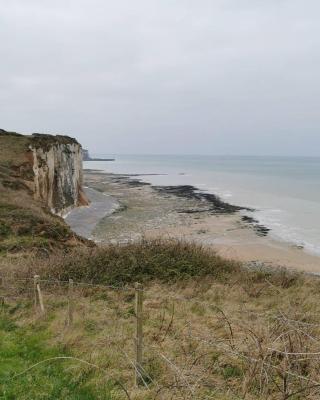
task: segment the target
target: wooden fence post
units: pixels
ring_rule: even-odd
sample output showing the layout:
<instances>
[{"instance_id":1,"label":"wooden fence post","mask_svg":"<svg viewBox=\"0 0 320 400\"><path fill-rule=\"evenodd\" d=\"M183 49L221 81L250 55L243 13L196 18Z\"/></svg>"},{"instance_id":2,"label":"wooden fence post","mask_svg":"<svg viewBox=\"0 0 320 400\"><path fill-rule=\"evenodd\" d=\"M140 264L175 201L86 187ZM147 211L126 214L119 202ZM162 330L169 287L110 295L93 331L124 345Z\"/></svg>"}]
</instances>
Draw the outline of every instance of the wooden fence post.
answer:
<instances>
[{"instance_id":1,"label":"wooden fence post","mask_svg":"<svg viewBox=\"0 0 320 400\"><path fill-rule=\"evenodd\" d=\"M5 298L6 297L2 296L0 298L0 303L1 307L3 307L5 302ZM0 286L1 290L3 286L3 278L4 277L0 276Z\"/></svg>"},{"instance_id":2,"label":"wooden fence post","mask_svg":"<svg viewBox=\"0 0 320 400\"><path fill-rule=\"evenodd\" d=\"M45 311L43 299L40 286L40 277L39 275L35 275L34 278L34 304L36 309L39 302L41 313L45 313Z\"/></svg>"},{"instance_id":3,"label":"wooden fence post","mask_svg":"<svg viewBox=\"0 0 320 400\"><path fill-rule=\"evenodd\" d=\"M142 363L143 361L143 286L139 283L135 283L135 304L136 326L135 351L136 355L135 366L135 385L138 387L142 379L143 373Z\"/></svg>"},{"instance_id":4,"label":"wooden fence post","mask_svg":"<svg viewBox=\"0 0 320 400\"><path fill-rule=\"evenodd\" d=\"M69 279L68 294L68 315L67 324L68 326L72 325L73 321L73 312L74 308L73 289L73 283L74 285L73 279Z\"/></svg>"},{"instance_id":5,"label":"wooden fence post","mask_svg":"<svg viewBox=\"0 0 320 400\"><path fill-rule=\"evenodd\" d=\"M40 278L40 276L38 275L34 275L34 307L36 311L37 307L38 301L37 286L38 282Z\"/></svg>"}]
</instances>

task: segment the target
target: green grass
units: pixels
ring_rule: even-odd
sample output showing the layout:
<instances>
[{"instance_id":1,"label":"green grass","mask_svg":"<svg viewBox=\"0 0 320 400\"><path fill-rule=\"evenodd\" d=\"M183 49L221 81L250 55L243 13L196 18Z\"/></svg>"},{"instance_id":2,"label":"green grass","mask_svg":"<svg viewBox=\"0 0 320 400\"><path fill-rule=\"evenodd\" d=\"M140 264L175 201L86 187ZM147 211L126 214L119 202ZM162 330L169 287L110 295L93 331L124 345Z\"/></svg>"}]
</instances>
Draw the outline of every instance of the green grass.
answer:
<instances>
[{"instance_id":1,"label":"green grass","mask_svg":"<svg viewBox=\"0 0 320 400\"><path fill-rule=\"evenodd\" d=\"M5 229L4 233L13 232L16 236L27 235L31 236L38 235L49 238L56 239L66 238L70 233L70 229L58 218L54 219L49 217L46 219L47 215L36 210L32 210L24 207L1 202L0 203L0 227L5 227L0 230L1 233ZM10 228L10 231L7 229Z\"/></svg>"},{"instance_id":2,"label":"green grass","mask_svg":"<svg viewBox=\"0 0 320 400\"><path fill-rule=\"evenodd\" d=\"M5 239L5 240L0 241L0 254L1 252L12 251L20 251L30 249L45 248L49 247L49 242L46 238L27 236L23 236L19 237L15 236L10 236L10 237Z\"/></svg>"},{"instance_id":3,"label":"green grass","mask_svg":"<svg viewBox=\"0 0 320 400\"><path fill-rule=\"evenodd\" d=\"M59 399L70 400L109 400L123 398L116 397L114 383L106 381L104 387L96 387L90 380L96 371L89 367L79 368L75 361L65 360L48 361L19 376L15 376L41 361L51 358L71 355L66 349L47 345L50 336L45 327L45 323L40 324L40 326L34 325L19 327L10 313L10 307L0 314L0 399L11 400L24 400L36 399L55 400Z\"/></svg>"},{"instance_id":4,"label":"green grass","mask_svg":"<svg viewBox=\"0 0 320 400\"><path fill-rule=\"evenodd\" d=\"M58 247L66 248L69 244L73 246L75 242L82 243L60 217L53 215L43 202L37 201L33 198L34 187L33 157L28 145L36 147L42 146L47 147L57 143L68 143L74 140L67 137L57 136L26 136L5 132L0 129L0 250L0 254L23 252L28 253L51 249Z\"/></svg>"},{"instance_id":5,"label":"green grass","mask_svg":"<svg viewBox=\"0 0 320 400\"><path fill-rule=\"evenodd\" d=\"M296 358L292 356L287 364L283 365L282 359L270 353L269 348L291 348L293 353L305 352L316 353L319 335L319 281L282 270L251 270L238 263L223 259L211 250L193 243L158 239L129 244L51 252L49 258L15 258L15 278L30 277L38 271L42 279L56 278L66 282L70 277L77 281L115 285L137 281L145 282L144 323L144 362L151 391L133 388L132 367L121 350L133 360L134 342L134 291L116 291L100 288L75 286L75 316L73 327L65 328L66 308L65 297L67 286L63 285L64 291L42 282L47 314L36 322L33 309L26 304L7 309L0 321L0 399L103 399L122 400L126 398L124 392L106 377L119 377L134 400L148 400L156 398L157 386L151 381L160 382L163 399L182 399L188 391L184 377L177 388L180 377L172 371L155 350L159 347L182 370L194 370L196 375L189 374L188 378L198 386L199 376L203 377L194 398L206 400L205 393L218 400L240 399L243 392L243 382L247 382L248 399L261 399L261 384L273 399L284 399L283 388L287 369L314 380L319 381L318 362L311 358L300 365L303 371L297 370ZM42 364L22 376L14 378L14 374L23 371L35 363L48 358L72 354L101 366L106 372L80 365L72 361L60 361ZM266 358L277 368L269 370L262 384L260 371ZM290 379L290 393L302 389L300 380ZM294 333L285 318L291 318L303 324ZM32 289L32 280L20 283L18 293L23 293L23 288ZM259 368L252 369L252 359L261 360ZM303 394L295 399L316 399ZM316 388L310 389L310 393L318 393ZM174 397L180 391L181 397Z\"/></svg>"},{"instance_id":6,"label":"green grass","mask_svg":"<svg viewBox=\"0 0 320 400\"><path fill-rule=\"evenodd\" d=\"M0 253L15 252L13 253L36 251L39 249L50 249L61 246L64 248L68 246L67 240L78 240L70 229L60 217L51 215L46 209L40 207L38 203L33 203L33 199L29 197L26 193L19 191L6 190L5 194L0 196Z\"/></svg>"}]
</instances>

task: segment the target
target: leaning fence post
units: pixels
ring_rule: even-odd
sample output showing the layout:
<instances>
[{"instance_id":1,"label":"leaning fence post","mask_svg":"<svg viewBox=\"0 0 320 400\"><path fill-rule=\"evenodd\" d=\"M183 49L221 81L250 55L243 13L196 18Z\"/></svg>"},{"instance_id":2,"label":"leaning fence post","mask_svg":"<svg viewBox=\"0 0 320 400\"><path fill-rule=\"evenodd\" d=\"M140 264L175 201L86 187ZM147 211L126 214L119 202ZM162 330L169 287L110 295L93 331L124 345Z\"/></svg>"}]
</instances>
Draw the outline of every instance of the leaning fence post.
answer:
<instances>
[{"instance_id":1,"label":"leaning fence post","mask_svg":"<svg viewBox=\"0 0 320 400\"><path fill-rule=\"evenodd\" d=\"M138 386L141 381L143 368L142 370L143 346L143 286L139 283L135 283L135 304L136 326L135 351L136 355L135 366L135 385Z\"/></svg>"},{"instance_id":2,"label":"leaning fence post","mask_svg":"<svg viewBox=\"0 0 320 400\"><path fill-rule=\"evenodd\" d=\"M70 326L73 322L73 311L74 307L73 298L73 279L69 279L68 294L68 316L67 325Z\"/></svg>"},{"instance_id":3,"label":"leaning fence post","mask_svg":"<svg viewBox=\"0 0 320 400\"><path fill-rule=\"evenodd\" d=\"M39 303L41 312L44 313L45 311L43 299L40 286L40 277L39 275L35 275L34 278L34 304L36 309L38 303Z\"/></svg>"}]
</instances>

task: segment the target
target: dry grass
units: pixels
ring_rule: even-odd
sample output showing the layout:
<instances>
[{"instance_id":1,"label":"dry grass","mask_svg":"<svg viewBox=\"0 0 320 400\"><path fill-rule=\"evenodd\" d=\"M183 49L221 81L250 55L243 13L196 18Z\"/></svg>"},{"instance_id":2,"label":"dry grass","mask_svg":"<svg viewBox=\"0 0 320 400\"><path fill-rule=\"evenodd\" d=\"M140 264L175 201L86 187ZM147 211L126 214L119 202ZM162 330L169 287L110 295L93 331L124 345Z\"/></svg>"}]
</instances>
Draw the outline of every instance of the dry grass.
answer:
<instances>
[{"instance_id":1,"label":"dry grass","mask_svg":"<svg viewBox=\"0 0 320 400\"><path fill-rule=\"evenodd\" d=\"M28 147L30 140L28 136L25 136L13 134L12 135L8 134L1 134L0 130L0 165L6 165L12 167L21 165L28 161L26 157L26 152L27 154Z\"/></svg>"},{"instance_id":2,"label":"dry grass","mask_svg":"<svg viewBox=\"0 0 320 400\"><path fill-rule=\"evenodd\" d=\"M31 257L28 263L31 267L22 269L21 265L17 267L20 274L24 271L28 276L36 272L49 279L67 280L71 278L80 282L119 285L136 282L148 282L152 280L158 280L171 283L177 281L200 280L204 277L208 276L222 283L236 282L243 285L252 297L259 295L259 291L269 285L279 286L283 288L291 286L302 278L302 274L289 272L284 269L272 269L268 268L254 269L249 269L238 262L222 258L212 249L199 244L172 239L159 239L144 239L140 241L124 245L118 244L102 246L85 247L52 252L46 258Z\"/></svg>"},{"instance_id":3,"label":"dry grass","mask_svg":"<svg viewBox=\"0 0 320 400\"><path fill-rule=\"evenodd\" d=\"M28 194L28 168L18 154L25 154L27 143L24 137L4 139L0 134L0 269L2 277L1 295L5 297L5 306L1 309L0 328L4 326L5 337L9 337L11 324L18 324L33 339L45 333L47 344L88 363L87 365L73 361L65 365L66 371L79 381L90 384L101 395L90 398L119 400L178 399L215 399L219 400L252 399L320 399L319 347L320 343L320 285L318 280L280 270L249 270L238 263L225 260L210 250L197 245L178 241L154 240L119 246L91 247L73 234L61 219L52 215ZM134 336L135 323L134 306L134 291L130 288L135 280L144 283L144 386L137 388L133 386ZM45 301L46 315L41 317L33 308L33 286L32 276L38 272L45 281L41 283ZM70 277L80 283L75 286L75 316L73 326L66 326L67 306L67 288L65 283ZM26 394L34 376L26 371L23 389ZM24 348L17 347L30 366L38 354L24 354ZM113 383L104 395L102 389L111 379ZM91 285L117 285L121 290ZM42 378L51 371L50 366L42 371ZM17 373L22 372L20 364L15 366ZM15 346L10 342L6 348Z\"/></svg>"},{"instance_id":4,"label":"dry grass","mask_svg":"<svg viewBox=\"0 0 320 400\"><path fill-rule=\"evenodd\" d=\"M2 190L0 178L0 189L1 193L0 200L0 255L10 255L18 253L22 257L22 253L40 256L43 255L47 256L52 251L57 248L64 248L73 247L85 243L88 245L87 241L80 238L72 232L70 228L66 225L62 218L51 214L47 208L35 201L26 190L14 190L7 188Z\"/></svg>"},{"instance_id":5,"label":"dry grass","mask_svg":"<svg viewBox=\"0 0 320 400\"><path fill-rule=\"evenodd\" d=\"M25 253L35 252L47 254L55 248L65 248L72 246L79 245L85 241L76 236L64 222L61 218L53 215L45 204L35 201L33 197L34 173L32 167L33 163L32 154L28 149L31 143L35 146L52 143L52 141L64 142L70 140L66 137L44 136L25 136L0 130L0 254Z\"/></svg>"},{"instance_id":6,"label":"dry grass","mask_svg":"<svg viewBox=\"0 0 320 400\"><path fill-rule=\"evenodd\" d=\"M208 275L223 279L241 269L240 264L232 261L228 261L220 257L213 251L199 245L176 240L155 239L151 240L142 239L141 241L124 245L108 245L101 247L84 248L61 256L61 253L52 256L50 260L50 268L43 268L42 274L48 278L66 280L70 278L87 283L102 283L120 285L137 281L144 282L154 279L170 282L178 280L183 280L193 277L199 278Z\"/></svg>"},{"instance_id":7,"label":"dry grass","mask_svg":"<svg viewBox=\"0 0 320 400\"><path fill-rule=\"evenodd\" d=\"M131 399L306 399L319 399L320 374L318 368L320 357L318 353L320 337L320 285L318 280L282 271L250 271L234 263L223 263L222 259L200 247L177 242L170 243L157 240L128 246L113 246L81 253L76 258L70 254L63 257L66 269L62 272L62 260L57 256L51 256L52 272L36 264L21 271L22 263L18 262L20 271L14 274L20 285L20 297L28 287L32 290L32 281L23 281L23 277L36 271L46 272L48 278L65 280L70 277L86 282L119 284L125 277L127 291L76 285L76 307L74 324L71 328L65 325L67 308L66 285L55 283L42 283L47 311L46 317L39 320L30 307L18 308L14 315L20 324L31 326L37 321L50 332L51 344L64 346L74 355L97 365L124 385ZM137 275L145 284L144 319L144 380L147 386L136 389L133 385L134 335L135 322L134 309L134 292L130 288ZM105 373L94 372L88 379L99 388L105 378ZM120 388L111 398L118 399L127 398ZM74 367L74 374L80 374L84 367L80 365ZM184 273L178 278L181 267Z\"/></svg>"}]
</instances>

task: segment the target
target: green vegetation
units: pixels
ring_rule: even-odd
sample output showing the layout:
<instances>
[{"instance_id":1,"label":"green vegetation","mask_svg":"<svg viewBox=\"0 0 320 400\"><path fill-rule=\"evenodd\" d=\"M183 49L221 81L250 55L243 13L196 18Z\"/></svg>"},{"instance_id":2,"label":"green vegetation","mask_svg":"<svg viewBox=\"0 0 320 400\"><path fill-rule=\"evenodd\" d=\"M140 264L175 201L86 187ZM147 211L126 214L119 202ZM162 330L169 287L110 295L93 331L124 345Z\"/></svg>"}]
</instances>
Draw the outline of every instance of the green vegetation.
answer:
<instances>
[{"instance_id":1,"label":"green vegetation","mask_svg":"<svg viewBox=\"0 0 320 400\"><path fill-rule=\"evenodd\" d=\"M318 365L320 361L318 354L320 302L319 281L283 270L250 270L237 263L220 258L214 252L195 244L163 240L144 240L138 244L112 245L100 248L51 251L49 258L26 254L12 258L0 257L11 277L2 293L9 298L5 302L12 305L6 311L2 332L3 375L13 376L13 370L19 372L41 360L59 355L73 355L96 365L101 369L75 365L70 361L60 361L42 365L18 378L20 383L6 383L7 392L19 399L20 384L25 389L32 382L40 382L40 386L34 387L33 398L107 399L122 400L129 397L115 384L119 379L128 392L131 400L155 400L160 389L163 399L199 399L235 400L241 398L249 400L266 399L315 399L319 389L311 384L319 380ZM134 293L130 286L137 280L144 283L144 365L148 387L135 389L133 385L134 336L135 328ZM45 281L41 283L47 313L43 318L30 307L32 298L32 276L38 272ZM72 327L66 327L67 303L67 285L56 280L67 281L69 277L75 280L74 321ZM77 285L79 281L88 283L121 285L127 283L124 291L106 287L87 285ZM314 354L311 358L296 359L299 353ZM9 299L12 295L24 300L20 304ZM285 359L276 350L289 352ZM189 388L194 386L196 395L192 397ZM102 397L101 390L106 384L107 393ZM33 347L40 343L41 350L36 358L38 350ZM106 376L114 378L112 386ZM10 281L17 287L10 290ZM300 390L302 395L290 396ZM305 382L304 377L309 377L311 382ZM44 384L49 387L43 392ZM20 347L27 349L24 354Z\"/></svg>"},{"instance_id":2,"label":"green vegetation","mask_svg":"<svg viewBox=\"0 0 320 400\"><path fill-rule=\"evenodd\" d=\"M26 163L28 163L28 154L29 146L31 145L36 148L40 147L47 150L52 144L64 144L72 142L74 143L78 143L76 140L70 137L61 135L49 135L43 134L23 135L13 132L7 132L0 129L0 165L10 167L27 167Z\"/></svg>"},{"instance_id":3,"label":"green vegetation","mask_svg":"<svg viewBox=\"0 0 320 400\"><path fill-rule=\"evenodd\" d=\"M51 214L50 210L42 203L34 200L33 195L34 188L33 156L29 149L30 143L34 146L48 146L54 143L68 143L75 140L67 137L45 135L25 136L0 130L0 246L0 255L14 252L27 253L50 250L83 244L85 241L75 235L60 217Z\"/></svg>"},{"instance_id":4,"label":"green vegetation","mask_svg":"<svg viewBox=\"0 0 320 400\"><path fill-rule=\"evenodd\" d=\"M7 189L5 195L0 198L0 252L28 252L40 249L51 249L63 244L75 237L75 236L66 225L61 218L52 215L42 207L37 207L31 198L21 191L18 192Z\"/></svg>"},{"instance_id":5,"label":"green vegetation","mask_svg":"<svg viewBox=\"0 0 320 400\"><path fill-rule=\"evenodd\" d=\"M28 149L29 141L29 137L12 133L7 134L0 130L0 165L7 167L13 167L19 166L25 164L28 160L26 154Z\"/></svg>"},{"instance_id":6,"label":"green vegetation","mask_svg":"<svg viewBox=\"0 0 320 400\"><path fill-rule=\"evenodd\" d=\"M38 237L22 236L16 237L13 235L5 239L0 242L0 252L6 253L9 252L17 252L29 250L33 250L46 249L50 248L50 242L45 238Z\"/></svg>"},{"instance_id":7,"label":"green vegetation","mask_svg":"<svg viewBox=\"0 0 320 400\"><path fill-rule=\"evenodd\" d=\"M53 239L66 238L69 232L68 227L57 218L56 221L45 219L43 215L32 210L26 208L15 206L11 204L0 203L0 226L6 226L9 228L13 235L18 236L26 235L33 236L39 235L39 236Z\"/></svg>"},{"instance_id":8,"label":"green vegetation","mask_svg":"<svg viewBox=\"0 0 320 400\"><path fill-rule=\"evenodd\" d=\"M33 273L39 272L42 278L58 278L63 281L70 277L76 280L100 283L120 283L111 264L116 261L115 255L103 270L103 264L111 254L109 248L91 250L83 260L75 258L77 253L64 255L52 253L49 260L30 257L7 259L7 264L14 276L6 281L1 294L5 295L7 307L2 317L0 348L1 359L0 381L12 398L22 399L25 392L32 393L33 399L74 399L151 400L158 399L158 390L162 393L161 399L240 400L274 399L316 399L320 389L312 384L319 380L318 342L320 335L320 294L319 281L284 271L277 273L247 270L237 264L224 262L197 245L157 241L125 246L112 246L112 250L132 254L128 264L127 287L122 291L106 287L74 284L74 317L72 326L66 326L68 285L54 280L40 282L47 315L42 316L31 307L33 296L31 278ZM135 277L129 263L142 265L145 274L139 276L144 282L144 320L143 331L145 380L148 386L137 389L133 386L134 335L135 331L134 292L131 287ZM99 369L68 360L46 363L9 382L4 380L40 361L60 355L77 357L96 365ZM184 271L197 254L197 270L190 267L182 280L175 277L183 264ZM151 261L163 280L155 279L149 271ZM107 252L95 270L95 257ZM301 360L294 355L300 353L313 354ZM164 256L171 258L169 278L165 268L169 259ZM130 397L116 384L120 379ZM285 358L275 350L291 353ZM75 266L81 262L79 275ZM85 266L91 269L84 275ZM290 395L301 390L301 395ZM200 259L206 256L210 263ZM18 301L9 299L17 295ZM195 391L193 398L189 387Z\"/></svg>"},{"instance_id":9,"label":"green vegetation","mask_svg":"<svg viewBox=\"0 0 320 400\"><path fill-rule=\"evenodd\" d=\"M98 387L90 383L93 368L78 370L73 367L79 361L58 359L55 357L67 357L71 355L64 346L53 346L48 344L50 336L44 323L39 325L31 324L19 328L14 319L14 309L8 308L0 315L0 399L11 400L17 399L22 400L38 399L53 400L61 399L72 400L113 400L114 383L108 381ZM72 370L78 372L72 374Z\"/></svg>"},{"instance_id":10,"label":"green vegetation","mask_svg":"<svg viewBox=\"0 0 320 400\"><path fill-rule=\"evenodd\" d=\"M76 280L85 282L115 284L123 284L137 281L144 282L154 279L170 282L209 275L221 278L234 272L240 268L240 263L225 260L211 250L198 245L175 240L158 240L143 240L136 243L124 245L111 245L80 250L69 255L54 259L49 270L42 272L48 276L59 278L65 280L72 277Z\"/></svg>"},{"instance_id":11,"label":"green vegetation","mask_svg":"<svg viewBox=\"0 0 320 400\"><path fill-rule=\"evenodd\" d=\"M208 276L218 282L227 283L236 277L247 286L249 291L254 291L255 284L265 283L266 278L272 284L280 287L287 288L298 285L302 275L279 268L275 270L269 269L248 269L238 262L222 258L213 250L198 244L172 239L168 240L162 239L157 239L145 240L124 245L112 244L99 247L84 248L51 257L50 268L45 267L37 269L40 274L50 279L68 280L70 278L81 282L118 285L131 284L137 281L141 282L160 281L165 283L186 282L195 279L199 281Z\"/></svg>"},{"instance_id":12,"label":"green vegetation","mask_svg":"<svg viewBox=\"0 0 320 400\"><path fill-rule=\"evenodd\" d=\"M6 300L0 308L0 400L58 400L133 400L176 399L256 400L260 399L289 400L319 399L320 286L318 280L281 269L249 269L237 262L224 259L211 250L196 244L173 240L154 239L121 245L96 246L75 236L60 218L53 215L42 205L33 200L29 186L30 168L27 151L30 138L0 132L0 269L2 282L0 295ZM133 284L136 280L144 284L143 333L143 363L146 387L135 388L133 384L135 349L135 317ZM39 273L46 312L43 316L33 308L33 276ZM68 287L66 283L70 277L74 280L73 325L66 325ZM32 139L43 147L52 139L41 136ZM124 290L92 285L114 285Z\"/></svg>"}]
</instances>

